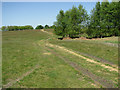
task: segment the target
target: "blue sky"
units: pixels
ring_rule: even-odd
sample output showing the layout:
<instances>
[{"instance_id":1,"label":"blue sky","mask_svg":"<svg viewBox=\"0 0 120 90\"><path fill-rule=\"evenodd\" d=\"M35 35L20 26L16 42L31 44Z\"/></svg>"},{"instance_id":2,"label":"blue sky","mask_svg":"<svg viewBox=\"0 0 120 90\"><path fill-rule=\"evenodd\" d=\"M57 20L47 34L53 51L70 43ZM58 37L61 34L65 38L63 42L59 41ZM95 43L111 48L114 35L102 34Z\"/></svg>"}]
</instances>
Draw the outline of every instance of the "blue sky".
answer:
<instances>
[{"instance_id":1,"label":"blue sky","mask_svg":"<svg viewBox=\"0 0 120 90\"><path fill-rule=\"evenodd\" d=\"M87 11L89 15L90 13L90 12L93 8L94 7L95 7L96 2L3 2L2 5L2 23L3 27L5 24L6 26L9 25L33 25L31 26L36 27L38 25L44 25L48 24L49 25L53 25L53 22L56 21L56 17L59 12L61 9L65 11L71 9L73 5L77 7L78 7L79 4L83 5L83 6Z\"/></svg>"}]
</instances>

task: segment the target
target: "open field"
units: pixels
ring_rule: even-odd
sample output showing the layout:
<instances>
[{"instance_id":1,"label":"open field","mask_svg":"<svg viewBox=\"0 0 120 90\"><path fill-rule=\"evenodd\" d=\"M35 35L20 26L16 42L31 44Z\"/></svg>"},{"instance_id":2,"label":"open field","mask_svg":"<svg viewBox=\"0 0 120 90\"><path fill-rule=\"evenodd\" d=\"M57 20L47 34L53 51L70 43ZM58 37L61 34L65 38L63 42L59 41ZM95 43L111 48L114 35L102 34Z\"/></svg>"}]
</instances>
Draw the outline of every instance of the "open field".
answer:
<instances>
[{"instance_id":1,"label":"open field","mask_svg":"<svg viewBox=\"0 0 120 90\"><path fill-rule=\"evenodd\" d=\"M102 39L90 40L85 40L79 39L75 40L58 40L54 34L52 34L52 31L44 30L28 30L24 31L9 31L3 32L3 35L2 40L3 38L2 47L2 59L3 57L2 66L2 72L3 78L2 76L3 87L8 88L6 87L15 88L103 88L103 87L107 88L118 87L118 46L117 48L118 41L118 37L111 37Z\"/></svg>"}]
</instances>

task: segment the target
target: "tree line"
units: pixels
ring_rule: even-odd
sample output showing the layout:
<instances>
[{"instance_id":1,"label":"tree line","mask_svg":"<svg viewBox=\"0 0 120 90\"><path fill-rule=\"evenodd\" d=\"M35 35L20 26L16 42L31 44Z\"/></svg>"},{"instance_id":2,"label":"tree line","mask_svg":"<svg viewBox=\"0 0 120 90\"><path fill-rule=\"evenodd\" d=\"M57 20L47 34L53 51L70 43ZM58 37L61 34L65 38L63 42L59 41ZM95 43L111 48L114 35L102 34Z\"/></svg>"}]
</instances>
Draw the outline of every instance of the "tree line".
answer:
<instances>
[{"instance_id":1,"label":"tree line","mask_svg":"<svg viewBox=\"0 0 120 90\"><path fill-rule=\"evenodd\" d=\"M6 31L11 31L24 30L33 30L34 29L31 25L28 25L24 26L3 26L2 25L1 30ZM41 25L37 25L35 29L54 29L55 25L50 26L48 25L43 26Z\"/></svg>"},{"instance_id":2,"label":"tree line","mask_svg":"<svg viewBox=\"0 0 120 90\"><path fill-rule=\"evenodd\" d=\"M24 30L32 30L34 28L30 25L25 25L27 26L2 26L1 30L6 31L11 31Z\"/></svg>"},{"instance_id":3,"label":"tree line","mask_svg":"<svg viewBox=\"0 0 120 90\"><path fill-rule=\"evenodd\" d=\"M34 29L54 29L55 27L55 25L49 26L50 25L41 26L43 25L39 25Z\"/></svg>"},{"instance_id":4,"label":"tree line","mask_svg":"<svg viewBox=\"0 0 120 90\"><path fill-rule=\"evenodd\" d=\"M62 10L60 10L60 11L56 18L58 19L56 20L58 21L54 22L55 28L54 32L58 35L63 37L79 37L83 36L87 38L105 37L108 36L119 36L120 34L119 32L120 28L120 2L108 2L108 0L104 0L107 2L97 2L90 15L88 15L86 10L84 9L82 5L80 5L77 7L73 6L72 9L70 9L65 12Z\"/></svg>"}]
</instances>

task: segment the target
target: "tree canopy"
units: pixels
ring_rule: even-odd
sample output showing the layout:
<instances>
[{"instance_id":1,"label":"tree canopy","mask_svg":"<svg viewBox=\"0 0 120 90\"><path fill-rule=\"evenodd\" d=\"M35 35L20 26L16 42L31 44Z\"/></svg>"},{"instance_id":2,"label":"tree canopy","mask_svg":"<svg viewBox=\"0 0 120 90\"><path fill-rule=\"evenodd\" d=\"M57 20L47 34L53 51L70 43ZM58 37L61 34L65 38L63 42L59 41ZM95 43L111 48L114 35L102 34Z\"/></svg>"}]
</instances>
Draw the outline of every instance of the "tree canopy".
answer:
<instances>
[{"instance_id":1,"label":"tree canopy","mask_svg":"<svg viewBox=\"0 0 120 90\"><path fill-rule=\"evenodd\" d=\"M70 9L65 12L62 10L59 11L59 13L56 18L57 20L58 21L54 22L55 28L54 33L60 36L67 37L74 37L79 36L79 37L83 34L85 34L87 38L100 37L112 36L116 36L120 35L119 31L120 29L120 2L108 2L108 0L105 0L105 2L97 2L90 15L88 15L86 10L84 9L82 5L79 5L78 8L74 6Z\"/></svg>"},{"instance_id":2,"label":"tree canopy","mask_svg":"<svg viewBox=\"0 0 120 90\"><path fill-rule=\"evenodd\" d=\"M95 8L92 10L91 15L89 27L87 31L87 33L89 36L90 37L101 37L112 36L116 36L120 35L119 33L120 27L119 29L120 23L120 16L119 18L120 12L119 14L120 10L119 12L120 8L120 2L113 2L109 3L108 0L104 1L106 2L102 2L100 5L100 2L97 2Z\"/></svg>"},{"instance_id":3,"label":"tree canopy","mask_svg":"<svg viewBox=\"0 0 120 90\"><path fill-rule=\"evenodd\" d=\"M49 27L49 25L45 25L45 27L43 28L48 29Z\"/></svg>"},{"instance_id":4,"label":"tree canopy","mask_svg":"<svg viewBox=\"0 0 120 90\"><path fill-rule=\"evenodd\" d=\"M44 27L42 25L38 25L35 29L43 29Z\"/></svg>"},{"instance_id":5,"label":"tree canopy","mask_svg":"<svg viewBox=\"0 0 120 90\"><path fill-rule=\"evenodd\" d=\"M70 36L68 37L73 37L78 35L82 32L79 31L83 28L81 27L87 22L85 22L88 18L88 16L86 10L84 9L82 5L81 6L80 4L78 8L74 6L73 5L72 9L69 9L69 10L65 12L62 10L60 10L59 14L57 16L57 21L55 22L54 23L56 27L55 29L55 33L58 35L65 37Z\"/></svg>"}]
</instances>

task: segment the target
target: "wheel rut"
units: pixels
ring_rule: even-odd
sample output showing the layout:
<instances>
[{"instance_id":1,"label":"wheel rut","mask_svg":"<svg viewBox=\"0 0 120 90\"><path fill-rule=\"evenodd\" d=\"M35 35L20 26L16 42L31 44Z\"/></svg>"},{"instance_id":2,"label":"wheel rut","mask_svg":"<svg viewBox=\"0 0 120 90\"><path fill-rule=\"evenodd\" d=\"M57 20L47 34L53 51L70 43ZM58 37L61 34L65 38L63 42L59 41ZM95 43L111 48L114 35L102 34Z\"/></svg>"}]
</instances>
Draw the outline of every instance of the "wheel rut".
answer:
<instances>
[{"instance_id":1,"label":"wheel rut","mask_svg":"<svg viewBox=\"0 0 120 90\"><path fill-rule=\"evenodd\" d=\"M20 77L19 77L15 80L13 80L5 85L3 85L3 88L9 88L10 87L17 82L18 82L24 78L25 77L32 73L35 69L39 68L39 67L38 63L37 65L27 72L25 73Z\"/></svg>"},{"instance_id":2,"label":"wheel rut","mask_svg":"<svg viewBox=\"0 0 120 90\"><path fill-rule=\"evenodd\" d=\"M90 59L79 54L75 52L73 52L73 51L61 46L56 45L48 43L46 43L46 47L47 46L58 49L63 50L65 52L67 52L71 54L79 57L84 59L88 62L95 63L93 64L99 65L103 67L108 69L110 71L116 71L118 74L118 68L114 68L110 66L108 66L100 62L98 62L92 59Z\"/></svg>"},{"instance_id":3,"label":"wheel rut","mask_svg":"<svg viewBox=\"0 0 120 90\"><path fill-rule=\"evenodd\" d=\"M103 87L110 88L114 88L114 85L112 81L108 80L105 79L98 76L97 76L91 72L87 69L86 69L79 65L75 63L70 61L70 60L65 57L62 56L58 54L54 51L46 46L47 51L48 50L58 57L63 60L68 64L74 68L74 69L80 73L82 73L93 80L97 85L102 85Z\"/></svg>"}]
</instances>

